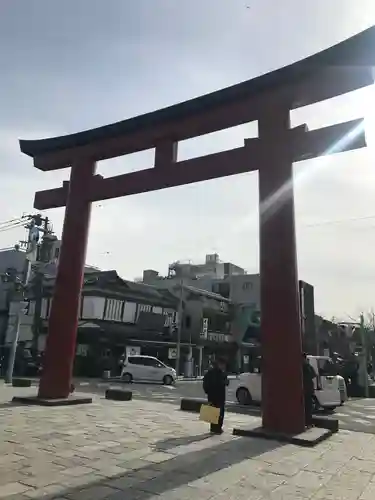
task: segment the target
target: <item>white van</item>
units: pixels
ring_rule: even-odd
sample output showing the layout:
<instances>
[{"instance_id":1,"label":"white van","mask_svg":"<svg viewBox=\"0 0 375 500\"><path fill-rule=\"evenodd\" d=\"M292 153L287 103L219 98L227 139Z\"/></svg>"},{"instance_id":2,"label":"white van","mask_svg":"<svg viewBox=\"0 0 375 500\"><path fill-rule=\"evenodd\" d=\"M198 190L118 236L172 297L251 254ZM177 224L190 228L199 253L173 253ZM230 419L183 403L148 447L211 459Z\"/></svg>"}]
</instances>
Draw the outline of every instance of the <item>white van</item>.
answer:
<instances>
[{"instance_id":1,"label":"white van","mask_svg":"<svg viewBox=\"0 0 375 500\"><path fill-rule=\"evenodd\" d=\"M134 381L157 382L167 385L173 385L176 380L176 370L166 365L155 357L140 355L136 355L132 356L128 356L124 361L121 373L121 377L124 382L129 383Z\"/></svg>"},{"instance_id":2,"label":"white van","mask_svg":"<svg viewBox=\"0 0 375 500\"><path fill-rule=\"evenodd\" d=\"M315 380L315 411L321 408L329 410L333 410L342 404L342 400L340 394L340 384L339 377L326 371L326 363L328 358L317 356L307 356L308 361L313 367L318 376ZM248 405L261 402L261 394L262 390L261 383L261 373L259 371L252 373L242 373L238 378L236 393L237 402L242 405Z\"/></svg>"}]
</instances>

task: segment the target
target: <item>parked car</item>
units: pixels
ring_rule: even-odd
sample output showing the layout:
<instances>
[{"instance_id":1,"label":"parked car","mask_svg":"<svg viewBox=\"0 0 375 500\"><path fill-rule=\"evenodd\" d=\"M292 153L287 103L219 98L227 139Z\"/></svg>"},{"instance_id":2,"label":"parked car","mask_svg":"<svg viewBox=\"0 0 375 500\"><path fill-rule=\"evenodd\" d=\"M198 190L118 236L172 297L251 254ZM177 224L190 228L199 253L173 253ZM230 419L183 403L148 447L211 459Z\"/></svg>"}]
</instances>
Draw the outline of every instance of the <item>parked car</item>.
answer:
<instances>
[{"instance_id":1,"label":"parked car","mask_svg":"<svg viewBox=\"0 0 375 500\"><path fill-rule=\"evenodd\" d=\"M342 405L348 400L348 396L346 384L345 380L341 375L337 375L339 385L340 397L341 401L341 405Z\"/></svg>"},{"instance_id":2,"label":"parked car","mask_svg":"<svg viewBox=\"0 0 375 500\"><path fill-rule=\"evenodd\" d=\"M321 409L332 410L344 403L345 397L343 393L341 377L336 375L331 375L330 372L325 371L327 360L324 356L308 356L308 361L313 367L318 376L318 380L315 381L315 397L314 402L315 406L314 411ZM238 378L236 392L237 401L242 405L249 405L253 403L260 403L262 390L261 385L261 375L260 371L252 373L242 373ZM284 390L287 390L287 384L283 384Z\"/></svg>"},{"instance_id":3,"label":"parked car","mask_svg":"<svg viewBox=\"0 0 375 500\"><path fill-rule=\"evenodd\" d=\"M128 356L124 361L121 373L121 377L124 382L130 383L134 381L157 382L167 385L173 385L177 379L176 370L166 365L155 357L140 355L136 355L132 356Z\"/></svg>"}]
</instances>

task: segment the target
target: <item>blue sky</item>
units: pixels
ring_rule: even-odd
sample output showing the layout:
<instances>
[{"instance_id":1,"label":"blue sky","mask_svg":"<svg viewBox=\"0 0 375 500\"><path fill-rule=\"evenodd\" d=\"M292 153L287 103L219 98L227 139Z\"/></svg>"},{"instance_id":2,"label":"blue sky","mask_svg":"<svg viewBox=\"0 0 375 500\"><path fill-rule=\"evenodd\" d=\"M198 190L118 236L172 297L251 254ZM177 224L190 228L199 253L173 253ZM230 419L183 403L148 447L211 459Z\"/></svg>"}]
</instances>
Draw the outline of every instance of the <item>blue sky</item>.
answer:
<instances>
[{"instance_id":1,"label":"blue sky","mask_svg":"<svg viewBox=\"0 0 375 500\"><path fill-rule=\"evenodd\" d=\"M0 108L1 221L32 211L34 191L59 186L70 172L44 173L34 170L30 159L20 155L17 138L38 138L69 133L109 123L168 105L248 79L309 55L375 23L375 5L373 0L315 0L311 2L299 0L143 0L133 1L117 0L2 0L0 7L0 63L1 67ZM345 317L375 307L375 264L373 258L375 239L375 219L337 224L323 224L328 221L375 216L374 194L375 188L374 158L375 122L367 112L375 103L371 88L292 113L293 124L307 122L311 128L366 115L369 149L295 165L299 273L301 278L315 285L317 310L329 316ZM258 272L258 213L257 174L244 175L94 205L87 261L103 268L116 268L126 279L140 276L144 267L166 272L168 263L178 259L203 260L205 253L218 252L222 259L232 261L254 272ZM252 124L180 144L179 159L244 144L242 140L255 132ZM152 153L144 153L100 163L98 171L107 176L152 166ZM0 232L0 247L10 246L23 236L23 230ZM48 212L58 236L61 231L63 210Z\"/></svg>"}]
</instances>

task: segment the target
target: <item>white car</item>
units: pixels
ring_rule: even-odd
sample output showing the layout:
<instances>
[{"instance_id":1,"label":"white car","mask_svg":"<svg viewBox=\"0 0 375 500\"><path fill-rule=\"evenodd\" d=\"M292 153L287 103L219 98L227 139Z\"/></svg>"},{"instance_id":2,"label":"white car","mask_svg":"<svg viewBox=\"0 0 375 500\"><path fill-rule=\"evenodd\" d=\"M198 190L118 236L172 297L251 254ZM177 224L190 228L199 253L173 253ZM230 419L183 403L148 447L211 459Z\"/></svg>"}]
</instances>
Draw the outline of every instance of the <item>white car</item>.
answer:
<instances>
[{"instance_id":1,"label":"white car","mask_svg":"<svg viewBox=\"0 0 375 500\"><path fill-rule=\"evenodd\" d=\"M167 385L173 385L176 380L176 370L166 365L155 357L140 355L136 355L132 356L128 356L124 362L121 373L121 377L124 382L130 383L134 381L157 382Z\"/></svg>"},{"instance_id":2,"label":"white car","mask_svg":"<svg viewBox=\"0 0 375 500\"><path fill-rule=\"evenodd\" d=\"M324 357L314 356L307 356L309 363L313 366L315 371L318 375L318 379L315 383L315 410L321 409L333 410L337 407L343 404L342 391L342 384L341 377L333 375L322 375L321 365L327 361ZM249 405L253 403L260 403L262 390L260 373L243 373L239 376L237 381L236 396L238 402L242 405Z\"/></svg>"},{"instance_id":3,"label":"white car","mask_svg":"<svg viewBox=\"0 0 375 500\"><path fill-rule=\"evenodd\" d=\"M341 405L343 405L348 399L347 389L346 385L345 380L342 376L338 375L337 375L339 386L340 393Z\"/></svg>"}]
</instances>

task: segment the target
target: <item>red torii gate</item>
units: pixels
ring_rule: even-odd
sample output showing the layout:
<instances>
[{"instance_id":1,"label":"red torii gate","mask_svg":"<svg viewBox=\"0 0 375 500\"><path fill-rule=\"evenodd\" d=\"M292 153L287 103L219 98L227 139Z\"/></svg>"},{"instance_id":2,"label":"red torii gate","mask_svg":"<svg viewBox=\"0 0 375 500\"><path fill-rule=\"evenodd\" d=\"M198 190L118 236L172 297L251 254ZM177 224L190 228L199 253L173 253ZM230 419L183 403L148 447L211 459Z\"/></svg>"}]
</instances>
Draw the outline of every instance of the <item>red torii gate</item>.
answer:
<instances>
[{"instance_id":1,"label":"red torii gate","mask_svg":"<svg viewBox=\"0 0 375 500\"><path fill-rule=\"evenodd\" d=\"M21 151L34 158L34 167L44 171L71 167L70 181L59 188L36 192L34 206L39 210L66 206L60 257L50 317L43 375L40 382L38 398L45 399L68 398L75 350L79 306L92 202L172 187L252 171L259 169L260 227L260 256L263 368L263 427L272 432L299 433L304 429L304 415L301 364L301 335L300 331L292 163L336 151L331 147L346 136L351 139L342 141L341 151L365 147L361 119L311 131L304 126L290 129L290 110L320 101L372 84L373 78L370 66L374 63L375 29L371 28L327 50L284 68L243 83L151 113L106 126L66 136L35 141L20 141ZM178 162L177 147L180 141L248 122L258 120L259 138L245 140L244 147ZM144 170L108 178L95 175L95 162L155 147L154 167ZM281 390L283 379L289 390Z\"/></svg>"}]
</instances>

